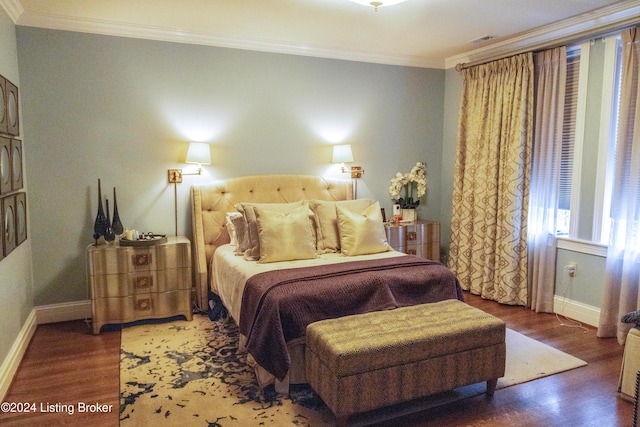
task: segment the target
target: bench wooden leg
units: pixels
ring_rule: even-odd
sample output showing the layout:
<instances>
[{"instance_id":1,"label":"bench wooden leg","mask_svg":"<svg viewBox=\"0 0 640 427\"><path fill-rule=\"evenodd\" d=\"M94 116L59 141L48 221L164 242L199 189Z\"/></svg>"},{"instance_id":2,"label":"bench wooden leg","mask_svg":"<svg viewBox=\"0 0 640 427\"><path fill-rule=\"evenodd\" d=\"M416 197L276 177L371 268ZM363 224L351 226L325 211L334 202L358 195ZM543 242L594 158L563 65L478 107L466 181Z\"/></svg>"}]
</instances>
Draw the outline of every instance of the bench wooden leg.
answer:
<instances>
[{"instance_id":1,"label":"bench wooden leg","mask_svg":"<svg viewBox=\"0 0 640 427\"><path fill-rule=\"evenodd\" d=\"M489 397L493 396L496 388L498 379L496 378L497 379L492 379L487 381L487 386L486 395Z\"/></svg>"}]
</instances>

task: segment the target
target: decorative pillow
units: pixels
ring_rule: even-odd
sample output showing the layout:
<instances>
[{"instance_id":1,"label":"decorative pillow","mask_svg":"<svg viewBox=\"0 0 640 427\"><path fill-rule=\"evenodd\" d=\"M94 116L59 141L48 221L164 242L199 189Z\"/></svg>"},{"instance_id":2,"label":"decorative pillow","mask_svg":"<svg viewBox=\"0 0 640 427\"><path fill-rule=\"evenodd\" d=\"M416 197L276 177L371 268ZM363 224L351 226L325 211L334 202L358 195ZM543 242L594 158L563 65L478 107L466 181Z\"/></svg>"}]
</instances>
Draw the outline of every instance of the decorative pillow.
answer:
<instances>
[{"instance_id":1,"label":"decorative pillow","mask_svg":"<svg viewBox=\"0 0 640 427\"><path fill-rule=\"evenodd\" d=\"M315 215L317 238L317 247L318 253L340 252L340 239L338 229L336 206L346 207L357 212L360 212L374 203L374 199L354 199L356 200L336 201L329 201L313 200L308 203Z\"/></svg>"},{"instance_id":2,"label":"decorative pillow","mask_svg":"<svg viewBox=\"0 0 640 427\"><path fill-rule=\"evenodd\" d=\"M304 205L308 208L306 201L298 201L300 202L286 203L240 203L235 206L237 210L243 214L247 229L248 239L248 246L244 252L245 259L250 260L259 260L260 254L259 239L254 208L257 207L266 208L275 211L285 213Z\"/></svg>"},{"instance_id":3,"label":"decorative pillow","mask_svg":"<svg viewBox=\"0 0 640 427\"><path fill-rule=\"evenodd\" d=\"M315 242L312 228L309 218L309 208L304 205L287 212L280 212L260 207L254 207L259 238L260 254L258 262L263 263L316 258Z\"/></svg>"},{"instance_id":4,"label":"decorative pillow","mask_svg":"<svg viewBox=\"0 0 640 427\"><path fill-rule=\"evenodd\" d=\"M360 213L355 212L348 208L338 205L336 208L337 212L341 249L342 254L349 256L368 254L383 252L390 250L390 246L388 245L380 208L379 202L376 202Z\"/></svg>"},{"instance_id":5,"label":"decorative pillow","mask_svg":"<svg viewBox=\"0 0 640 427\"><path fill-rule=\"evenodd\" d=\"M227 212L226 217L226 225L231 241L230 243L236 247L234 252L237 254L243 254L249 246L249 242L247 228L243 214L239 212Z\"/></svg>"},{"instance_id":6,"label":"decorative pillow","mask_svg":"<svg viewBox=\"0 0 640 427\"><path fill-rule=\"evenodd\" d=\"M227 212L225 216L225 226L230 239L230 244L233 246L237 247L237 235L235 227L232 222L232 216L238 215L242 215L238 212Z\"/></svg>"}]
</instances>

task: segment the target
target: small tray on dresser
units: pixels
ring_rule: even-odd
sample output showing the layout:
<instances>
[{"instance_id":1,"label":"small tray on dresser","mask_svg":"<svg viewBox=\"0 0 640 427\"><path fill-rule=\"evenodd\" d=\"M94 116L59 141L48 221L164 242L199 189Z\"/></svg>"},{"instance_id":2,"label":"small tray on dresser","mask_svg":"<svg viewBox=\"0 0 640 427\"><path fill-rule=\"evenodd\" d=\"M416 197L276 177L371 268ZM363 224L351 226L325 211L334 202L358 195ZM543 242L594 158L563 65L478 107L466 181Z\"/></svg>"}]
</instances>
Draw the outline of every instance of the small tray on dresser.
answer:
<instances>
[{"instance_id":1,"label":"small tray on dresser","mask_svg":"<svg viewBox=\"0 0 640 427\"><path fill-rule=\"evenodd\" d=\"M121 239L119 241L120 246L134 246L132 247L148 246L165 243L168 241L166 235L154 235L148 238L143 238L135 240Z\"/></svg>"}]
</instances>

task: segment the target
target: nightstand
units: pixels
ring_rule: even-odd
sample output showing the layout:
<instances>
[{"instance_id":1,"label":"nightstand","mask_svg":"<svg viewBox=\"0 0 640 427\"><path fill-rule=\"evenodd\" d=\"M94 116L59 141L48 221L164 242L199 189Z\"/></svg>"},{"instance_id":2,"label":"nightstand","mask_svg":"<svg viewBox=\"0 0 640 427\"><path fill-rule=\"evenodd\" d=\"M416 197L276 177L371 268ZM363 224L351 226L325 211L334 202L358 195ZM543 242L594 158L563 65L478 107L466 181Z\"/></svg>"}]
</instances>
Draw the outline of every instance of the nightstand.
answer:
<instances>
[{"instance_id":1,"label":"nightstand","mask_svg":"<svg viewBox=\"0 0 640 427\"><path fill-rule=\"evenodd\" d=\"M417 221L411 223L396 225L385 225L388 243L394 249L398 251L419 256L436 261L440 261L440 223L432 221Z\"/></svg>"},{"instance_id":2,"label":"nightstand","mask_svg":"<svg viewBox=\"0 0 640 427\"><path fill-rule=\"evenodd\" d=\"M144 319L159 319L183 314L188 321L192 319L191 295L192 289L191 258L191 243L186 237L169 237L166 243L146 246L121 246L117 243L97 246L92 245L87 248L87 260L88 278L92 302L93 334L98 334L104 324L121 324Z\"/></svg>"}]
</instances>

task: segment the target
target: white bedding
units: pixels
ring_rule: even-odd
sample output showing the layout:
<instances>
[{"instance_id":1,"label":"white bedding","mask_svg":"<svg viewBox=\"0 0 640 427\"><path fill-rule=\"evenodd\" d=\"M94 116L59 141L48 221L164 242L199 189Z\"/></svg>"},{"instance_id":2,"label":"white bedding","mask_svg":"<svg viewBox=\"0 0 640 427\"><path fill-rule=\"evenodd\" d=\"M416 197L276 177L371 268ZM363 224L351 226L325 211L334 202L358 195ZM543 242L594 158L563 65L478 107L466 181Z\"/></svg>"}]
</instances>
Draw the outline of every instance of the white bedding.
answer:
<instances>
[{"instance_id":1,"label":"white bedding","mask_svg":"<svg viewBox=\"0 0 640 427\"><path fill-rule=\"evenodd\" d=\"M215 252L212 261L212 289L220 298L234 320L238 324L240 317L241 306L243 290L247 279L256 274L268 271L293 268L308 267L327 264L402 256L407 254L395 251L391 251L374 254L354 256L347 256L337 253L320 254L317 258L305 260L286 261L269 263L259 263L255 261L247 261L243 257L234 254L234 245L226 244L218 247Z\"/></svg>"}]
</instances>

